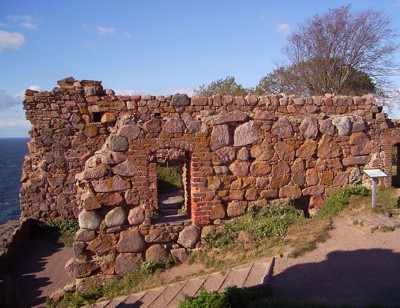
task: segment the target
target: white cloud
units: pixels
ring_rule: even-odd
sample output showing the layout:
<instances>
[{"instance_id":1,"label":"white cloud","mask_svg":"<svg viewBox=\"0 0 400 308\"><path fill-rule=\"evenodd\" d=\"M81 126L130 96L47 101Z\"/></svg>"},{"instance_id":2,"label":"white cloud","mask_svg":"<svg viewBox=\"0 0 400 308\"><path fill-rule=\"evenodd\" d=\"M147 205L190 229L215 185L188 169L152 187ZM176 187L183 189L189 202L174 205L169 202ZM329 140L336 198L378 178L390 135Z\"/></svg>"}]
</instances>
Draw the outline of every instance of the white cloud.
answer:
<instances>
[{"instance_id":1,"label":"white cloud","mask_svg":"<svg viewBox=\"0 0 400 308\"><path fill-rule=\"evenodd\" d=\"M139 92L135 91L137 90L129 89L117 89L113 91L117 94L115 95L139 95Z\"/></svg>"},{"instance_id":2,"label":"white cloud","mask_svg":"<svg viewBox=\"0 0 400 308\"><path fill-rule=\"evenodd\" d=\"M25 15L9 15L8 14L7 19L15 22L19 22L24 21L28 22L32 20L32 16L27 14Z\"/></svg>"},{"instance_id":3,"label":"white cloud","mask_svg":"<svg viewBox=\"0 0 400 308\"><path fill-rule=\"evenodd\" d=\"M37 91L41 91L43 89L38 85L32 85L28 87L28 89Z\"/></svg>"},{"instance_id":4,"label":"white cloud","mask_svg":"<svg viewBox=\"0 0 400 308\"><path fill-rule=\"evenodd\" d=\"M161 87L157 88L141 87L135 90L133 89L114 89L116 95L145 95L147 94L156 96L159 95L172 95L178 93L183 94L187 94L188 96L192 96L195 88L191 86L178 86L174 87Z\"/></svg>"},{"instance_id":5,"label":"white cloud","mask_svg":"<svg viewBox=\"0 0 400 308\"><path fill-rule=\"evenodd\" d=\"M112 34L116 32L116 28L112 27L108 27L98 26L96 29L98 34L101 35Z\"/></svg>"},{"instance_id":6,"label":"white cloud","mask_svg":"<svg viewBox=\"0 0 400 308\"><path fill-rule=\"evenodd\" d=\"M31 123L27 120L11 120L13 121L8 120L4 121L0 120L0 127L30 127L31 125Z\"/></svg>"},{"instance_id":7,"label":"white cloud","mask_svg":"<svg viewBox=\"0 0 400 308\"><path fill-rule=\"evenodd\" d=\"M0 108L2 109L6 109L16 105L21 105L22 99L21 101L21 96L20 94L13 96L8 94L5 88L1 87L0 88Z\"/></svg>"},{"instance_id":8,"label":"white cloud","mask_svg":"<svg viewBox=\"0 0 400 308\"><path fill-rule=\"evenodd\" d=\"M37 25L30 22L22 22L24 23L20 23L20 26L27 29L35 30L37 29Z\"/></svg>"},{"instance_id":9,"label":"white cloud","mask_svg":"<svg viewBox=\"0 0 400 308\"><path fill-rule=\"evenodd\" d=\"M15 32L9 32L1 30L0 31L0 53L5 50L9 49L13 49L17 50L22 47L25 42L25 38L21 33Z\"/></svg>"},{"instance_id":10,"label":"white cloud","mask_svg":"<svg viewBox=\"0 0 400 308\"><path fill-rule=\"evenodd\" d=\"M131 38L133 36L128 32L126 31L122 33L123 36L127 38Z\"/></svg>"},{"instance_id":11,"label":"white cloud","mask_svg":"<svg viewBox=\"0 0 400 308\"><path fill-rule=\"evenodd\" d=\"M288 36L292 30L291 28L288 24L282 23L277 23L276 26L276 31L283 34L283 35Z\"/></svg>"},{"instance_id":12,"label":"white cloud","mask_svg":"<svg viewBox=\"0 0 400 308\"><path fill-rule=\"evenodd\" d=\"M163 93L168 94L174 94L178 93L183 94L187 94L188 96L192 96L195 88L190 86L179 86L177 87L167 88L162 90Z\"/></svg>"}]
</instances>

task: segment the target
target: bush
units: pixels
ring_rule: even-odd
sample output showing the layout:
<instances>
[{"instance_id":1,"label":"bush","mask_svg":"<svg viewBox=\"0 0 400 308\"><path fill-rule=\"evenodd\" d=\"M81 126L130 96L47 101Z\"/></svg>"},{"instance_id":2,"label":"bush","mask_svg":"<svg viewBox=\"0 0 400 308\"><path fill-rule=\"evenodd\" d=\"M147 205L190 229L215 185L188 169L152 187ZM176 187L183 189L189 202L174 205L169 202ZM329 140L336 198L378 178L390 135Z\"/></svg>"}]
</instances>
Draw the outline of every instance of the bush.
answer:
<instances>
[{"instance_id":1,"label":"bush","mask_svg":"<svg viewBox=\"0 0 400 308\"><path fill-rule=\"evenodd\" d=\"M366 187L359 185L352 185L343 188L337 191L330 194L327 198L322 209L318 212L317 216L322 218L332 216L338 215L348 204L352 195L367 196L369 195L369 191Z\"/></svg>"},{"instance_id":2,"label":"bush","mask_svg":"<svg viewBox=\"0 0 400 308\"><path fill-rule=\"evenodd\" d=\"M286 204L279 204L277 205L266 206L251 210L241 217L235 218L228 222L218 227L205 238L204 242L206 246L218 248L219 247L223 247L235 243L239 232L243 231L247 233L252 239L256 243L267 237L280 241L284 238L289 227L291 225L300 217L302 211L295 209L292 205Z\"/></svg>"}]
</instances>

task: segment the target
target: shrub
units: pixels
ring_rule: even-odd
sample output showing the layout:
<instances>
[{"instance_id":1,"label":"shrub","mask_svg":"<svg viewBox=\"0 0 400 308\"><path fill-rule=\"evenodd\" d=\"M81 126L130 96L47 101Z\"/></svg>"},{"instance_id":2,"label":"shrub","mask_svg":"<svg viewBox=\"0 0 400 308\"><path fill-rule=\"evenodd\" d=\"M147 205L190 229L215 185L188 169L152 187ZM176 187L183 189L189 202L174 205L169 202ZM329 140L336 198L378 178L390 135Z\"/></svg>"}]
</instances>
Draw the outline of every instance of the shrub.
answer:
<instances>
[{"instance_id":1,"label":"shrub","mask_svg":"<svg viewBox=\"0 0 400 308\"><path fill-rule=\"evenodd\" d=\"M254 242L258 242L267 237L277 240L283 240L290 225L291 225L300 217L301 211L296 209L292 205L286 204L277 204L253 209L242 216L235 218L228 222L218 227L205 238L204 242L206 246L218 248L226 246L235 243L239 232L244 231L251 237Z\"/></svg>"},{"instance_id":2,"label":"shrub","mask_svg":"<svg viewBox=\"0 0 400 308\"><path fill-rule=\"evenodd\" d=\"M366 187L359 185L352 185L343 188L337 191L330 194L327 198L322 209L318 212L317 216L322 218L332 216L338 215L348 204L352 195L367 196L369 195L369 191Z\"/></svg>"}]
</instances>

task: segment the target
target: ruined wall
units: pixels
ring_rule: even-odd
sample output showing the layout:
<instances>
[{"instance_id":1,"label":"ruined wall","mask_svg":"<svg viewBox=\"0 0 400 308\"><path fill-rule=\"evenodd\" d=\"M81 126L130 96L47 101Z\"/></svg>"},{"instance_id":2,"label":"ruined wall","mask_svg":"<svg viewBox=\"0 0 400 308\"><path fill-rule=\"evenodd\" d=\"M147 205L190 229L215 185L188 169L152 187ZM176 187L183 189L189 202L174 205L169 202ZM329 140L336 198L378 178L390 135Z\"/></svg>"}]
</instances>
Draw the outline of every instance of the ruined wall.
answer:
<instances>
[{"instance_id":1,"label":"ruined wall","mask_svg":"<svg viewBox=\"0 0 400 308\"><path fill-rule=\"evenodd\" d=\"M325 97L297 98L278 95L237 97L215 95L211 98L189 98L185 95L163 96L115 96L111 90L103 91L99 82L68 79L59 82L60 87L50 92L37 93L29 90L24 105L33 126L30 153L25 161L21 204L23 215L44 218L79 214L80 229L77 234L74 247L75 257L68 265L78 279L96 274L119 275L138 266L142 261L164 260L170 256L179 262L186 258L186 250L198 246L202 233L210 229L202 226L219 224L222 219L238 216L251 206L267 206L272 199L298 197L306 199L310 206L322 206L325 196L338 187L362 181L361 169L365 167L384 168L387 155L382 139L390 124L372 96L354 97ZM154 219L159 213L156 164L161 161L180 161L186 168L188 203L184 206L188 216L176 221Z\"/></svg>"}]
</instances>

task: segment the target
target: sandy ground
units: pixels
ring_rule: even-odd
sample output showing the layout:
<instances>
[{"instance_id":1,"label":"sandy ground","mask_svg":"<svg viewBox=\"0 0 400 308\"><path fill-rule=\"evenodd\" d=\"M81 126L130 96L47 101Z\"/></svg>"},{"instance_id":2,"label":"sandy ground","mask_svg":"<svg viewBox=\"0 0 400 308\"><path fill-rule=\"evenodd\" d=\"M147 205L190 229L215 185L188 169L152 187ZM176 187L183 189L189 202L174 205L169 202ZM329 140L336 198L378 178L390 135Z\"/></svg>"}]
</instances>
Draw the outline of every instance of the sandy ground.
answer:
<instances>
[{"instance_id":1,"label":"sandy ground","mask_svg":"<svg viewBox=\"0 0 400 308\"><path fill-rule=\"evenodd\" d=\"M50 242L42 237L32 236L24 252L15 260L14 265L10 272L14 285L17 289L17 291L22 298L26 307L45 307L46 298L55 291L67 284L74 281L65 273L64 266L73 255L73 251L71 247L64 247Z\"/></svg>"},{"instance_id":2,"label":"sandy ground","mask_svg":"<svg viewBox=\"0 0 400 308\"><path fill-rule=\"evenodd\" d=\"M376 231L372 234L369 228L353 225L350 217L343 217L334 219L333 228L330 234L330 238L324 243L319 244L318 249L296 259L284 257L276 259L271 286L273 292L278 298L282 298L301 301L323 302L332 305L350 304L356 306L362 306L373 303L388 306L400 307L400 228L393 232L385 232Z\"/></svg>"}]
</instances>

